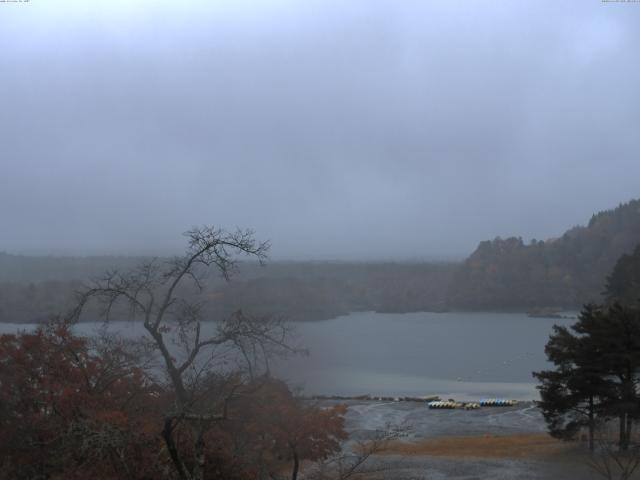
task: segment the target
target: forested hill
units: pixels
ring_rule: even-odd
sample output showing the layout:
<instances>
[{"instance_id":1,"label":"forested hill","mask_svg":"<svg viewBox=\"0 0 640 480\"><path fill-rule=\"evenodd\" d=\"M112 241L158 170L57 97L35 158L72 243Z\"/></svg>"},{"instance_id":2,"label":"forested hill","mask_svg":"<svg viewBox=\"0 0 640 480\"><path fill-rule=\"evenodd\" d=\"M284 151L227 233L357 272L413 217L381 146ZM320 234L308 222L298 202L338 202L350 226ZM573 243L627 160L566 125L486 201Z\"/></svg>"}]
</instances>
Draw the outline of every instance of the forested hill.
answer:
<instances>
[{"instance_id":1,"label":"forested hill","mask_svg":"<svg viewBox=\"0 0 640 480\"><path fill-rule=\"evenodd\" d=\"M101 275L107 270L117 269L122 270L130 268L138 264L145 257L107 256L73 257L35 256L13 255L0 251L0 282L29 283L48 281L61 281L84 280Z\"/></svg>"},{"instance_id":2,"label":"forested hill","mask_svg":"<svg viewBox=\"0 0 640 480\"><path fill-rule=\"evenodd\" d=\"M576 308L589 301L601 301L606 279L620 256L631 252L640 242L640 200L633 200L612 210L603 211L592 216L586 227L580 226L570 229L561 238L544 241L533 241L526 245L521 238L496 239L481 242L476 250L454 274L447 297L449 308L478 309L528 309L540 307Z\"/></svg>"},{"instance_id":3,"label":"forested hill","mask_svg":"<svg viewBox=\"0 0 640 480\"><path fill-rule=\"evenodd\" d=\"M589 301L603 301L601 294L616 262L622 255L631 253L640 242L640 200L634 200L617 208L594 215L586 227L574 227L558 239L525 243L519 237L481 242L475 252L463 263L371 263L273 262L262 268L251 262L243 262L230 284L222 281L217 274L210 276L205 294L209 300L206 318L221 318L240 308L251 313L272 313L293 320L314 320L331 318L351 311L405 312L427 310L463 309L476 310L523 310L552 307L574 309ZM112 269L125 271L145 259L130 257L27 257L0 253L0 322L33 322L67 310L72 306L75 291L86 281ZM609 282L615 286L620 273Z\"/></svg>"},{"instance_id":4,"label":"forested hill","mask_svg":"<svg viewBox=\"0 0 640 480\"><path fill-rule=\"evenodd\" d=\"M327 319L353 311L374 310L382 312L401 312L444 309L447 286L458 264L442 263L376 263L272 262L262 269L257 263L242 262L230 283L224 282L216 271L206 281L205 298L212 301L206 302L205 317L211 319L220 319L239 309L256 314L270 313L292 320L314 320ZM123 257L81 257L75 258L25 257L0 254L0 322L35 322L56 314L66 312L72 307L75 291L81 288L82 284L108 270L126 271L144 259ZM86 319L93 319L98 312L88 310ZM165 259L156 259L161 264Z\"/></svg>"}]
</instances>

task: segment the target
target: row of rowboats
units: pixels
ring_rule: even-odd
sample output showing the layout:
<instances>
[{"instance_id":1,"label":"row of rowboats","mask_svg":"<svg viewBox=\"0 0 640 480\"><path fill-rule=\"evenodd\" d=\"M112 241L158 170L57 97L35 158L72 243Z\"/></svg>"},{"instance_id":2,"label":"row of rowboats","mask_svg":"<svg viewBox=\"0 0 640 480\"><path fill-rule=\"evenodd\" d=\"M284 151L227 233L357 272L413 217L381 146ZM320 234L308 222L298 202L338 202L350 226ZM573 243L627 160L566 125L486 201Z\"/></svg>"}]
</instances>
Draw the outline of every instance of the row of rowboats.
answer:
<instances>
[{"instance_id":1,"label":"row of rowboats","mask_svg":"<svg viewBox=\"0 0 640 480\"><path fill-rule=\"evenodd\" d=\"M431 409L464 409L469 410L478 409L481 407L505 407L517 405L517 400L490 398L492 399L483 399L478 402L457 402L452 400L446 401L440 401L440 400L428 402L428 407Z\"/></svg>"}]
</instances>

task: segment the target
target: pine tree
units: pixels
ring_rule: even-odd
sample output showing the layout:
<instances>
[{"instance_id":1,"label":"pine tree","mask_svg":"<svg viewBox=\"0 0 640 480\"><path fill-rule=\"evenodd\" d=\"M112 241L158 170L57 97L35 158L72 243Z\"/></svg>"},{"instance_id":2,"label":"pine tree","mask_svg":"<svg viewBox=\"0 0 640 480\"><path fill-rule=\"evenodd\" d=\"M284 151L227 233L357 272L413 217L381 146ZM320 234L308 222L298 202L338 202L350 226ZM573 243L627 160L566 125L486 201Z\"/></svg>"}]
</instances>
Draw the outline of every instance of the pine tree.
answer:
<instances>
[{"instance_id":1,"label":"pine tree","mask_svg":"<svg viewBox=\"0 0 640 480\"><path fill-rule=\"evenodd\" d=\"M578 322L570 328L556 326L545 350L550 361L557 367L553 370L534 372L534 376L540 380L539 390L541 395L540 407L548 424L550 433L557 438L572 439L585 425L589 430L590 449L593 449L593 437L596 422L619 418L620 450L626 450L629 445L632 424L640 415L637 386L640 369L640 309L616 304L607 307L588 305L581 311Z\"/></svg>"},{"instance_id":2,"label":"pine tree","mask_svg":"<svg viewBox=\"0 0 640 480\"><path fill-rule=\"evenodd\" d=\"M614 267L611 274L607 277L605 295L607 302L612 303L617 302L628 305L637 305L640 300L640 246L639 244L631 254L621 256Z\"/></svg>"}]
</instances>

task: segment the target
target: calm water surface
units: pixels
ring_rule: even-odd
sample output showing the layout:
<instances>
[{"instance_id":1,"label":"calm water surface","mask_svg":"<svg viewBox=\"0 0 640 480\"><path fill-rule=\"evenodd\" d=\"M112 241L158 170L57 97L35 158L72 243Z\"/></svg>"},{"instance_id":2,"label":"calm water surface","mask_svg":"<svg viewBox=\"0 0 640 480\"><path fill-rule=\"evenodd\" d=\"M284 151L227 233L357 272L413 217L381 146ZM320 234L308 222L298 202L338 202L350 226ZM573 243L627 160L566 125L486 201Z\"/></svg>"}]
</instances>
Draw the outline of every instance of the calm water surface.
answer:
<instances>
[{"instance_id":1,"label":"calm water surface","mask_svg":"<svg viewBox=\"0 0 640 480\"><path fill-rule=\"evenodd\" d=\"M576 320L528 318L524 313L432 313L386 314L362 312L339 317L331 320L296 324L298 342L310 350L311 355L277 363L274 367L275 373L311 394L331 394L354 395L367 393L385 395L439 395L463 400L489 396L504 396L519 399L533 399L538 397L531 371L548 368L543 349L554 324L570 325ZM140 324L118 322L113 326L126 335L134 337L145 332ZM0 324L0 332L14 332L20 329L32 329L33 325ZM88 334L96 328L96 324L82 324L78 326L79 333Z\"/></svg>"},{"instance_id":2,"label":"calm water surface","mask_svg":"<svg viewBox=\"0 0 640 480\"><path fill-rule=\"evenodd\" d=\"M572 325L576 320L528 318L526 314L510 313L436 313L382 314L366 312L352 314L323 322L298 324L298 330L303 343L310 348L311 355L279 366L279 373L293 382L301 385L310 393L409 395L428 395L433 394L460 399L468 399L486 396L504 396L520 399L538 398L531 372L549 367L544 354L544 347L554 324Z\"/></svg>"}]
</instances>

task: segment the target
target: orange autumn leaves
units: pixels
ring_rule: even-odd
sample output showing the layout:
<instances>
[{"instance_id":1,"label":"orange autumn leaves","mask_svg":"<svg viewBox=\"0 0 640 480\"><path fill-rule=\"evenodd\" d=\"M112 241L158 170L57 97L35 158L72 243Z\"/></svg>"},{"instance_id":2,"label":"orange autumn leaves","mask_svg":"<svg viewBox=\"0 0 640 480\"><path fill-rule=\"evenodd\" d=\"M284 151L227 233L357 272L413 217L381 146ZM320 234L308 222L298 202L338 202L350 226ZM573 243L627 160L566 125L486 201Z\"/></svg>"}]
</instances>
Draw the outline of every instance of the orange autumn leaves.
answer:
<instances>
[{"instance_id":1,"label":"orange autumn leaves","mask_svg":"<svg viewBox=\"0 0 640 480\"><path fill-rule=\"evenodd\" d=\"M112 351L107 355L99 356L91 352L87 340L73 336L66 325L50 325L31 334L0 336L0 448L2 459L0 476L7 478L86 478L90 475L96 475L100 478L120 478L127 475L137 478L145 478L138 471L149 469L152 460L143 445L155 442L154 414L153 407L161 393L144 375L140 369L126 361L124 352Z\"/></svg>"},{"instance_id":2,"label":"orange autumn leaves","mask_svg":"<svg viewBox=\"0 0 640 480\"><path fill-rule=\"evenodd\" d=\"M165 412L171 409L173 393L166 386L152 380L129 354L116 343L106 348L96 348L86 339L74 336L66 325L53 324L28 334L0 336L0 478L101 479L151 479L174 478L161 434ZM301 461L320 460L338 452L347 436L344 427L345 407L320 408L295 398L285 383L266 377L244 382L229 403L228 418L213 425L207 436L207 479L226 478L244 479L253 478L261 471L284 473L297 469ZM185 427L178 437L186 458L190 455L189 429Z\"/></svg>"}]
</instances>

